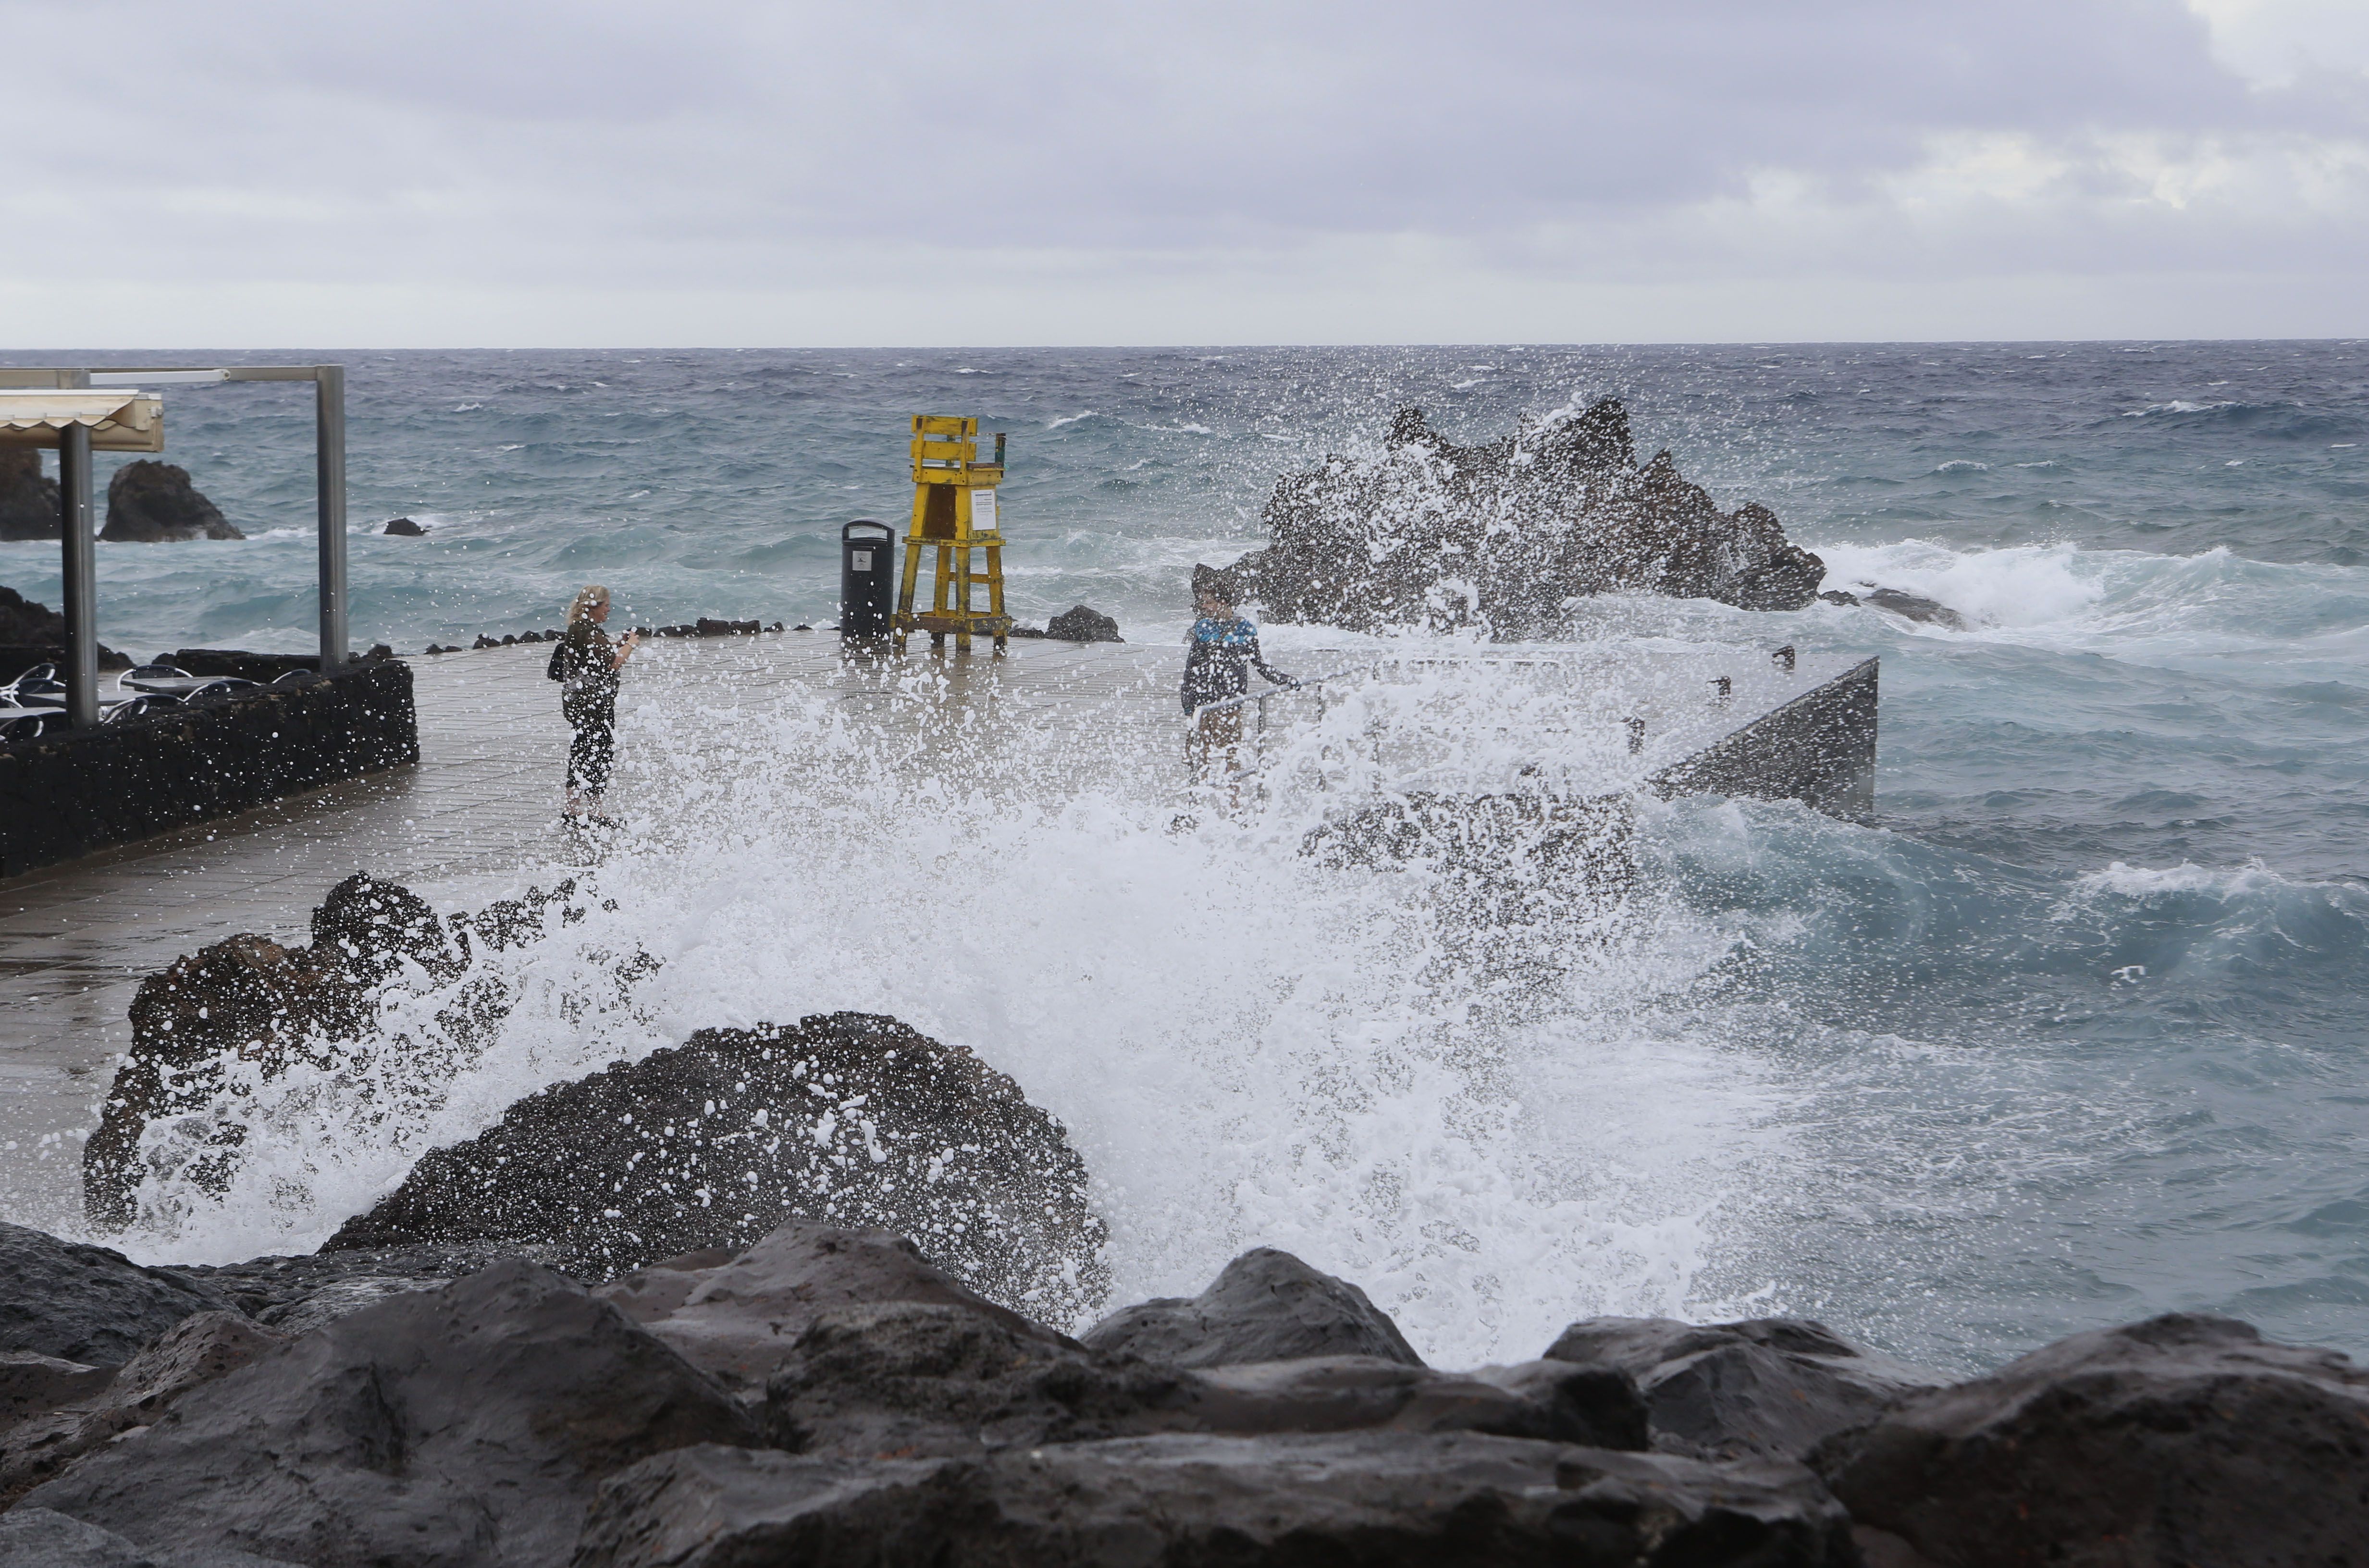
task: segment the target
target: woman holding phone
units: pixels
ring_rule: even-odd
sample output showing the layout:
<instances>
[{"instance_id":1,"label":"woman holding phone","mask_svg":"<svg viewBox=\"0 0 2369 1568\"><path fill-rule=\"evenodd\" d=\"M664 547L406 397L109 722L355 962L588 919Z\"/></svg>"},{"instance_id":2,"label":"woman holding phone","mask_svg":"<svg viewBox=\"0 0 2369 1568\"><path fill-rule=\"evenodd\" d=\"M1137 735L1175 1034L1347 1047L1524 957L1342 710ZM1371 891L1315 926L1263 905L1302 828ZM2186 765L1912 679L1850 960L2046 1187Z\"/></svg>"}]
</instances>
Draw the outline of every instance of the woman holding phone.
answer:
<instances>
[{"instance_id":1,"label":"woman holding phone","mask_svg":"<svg viewBox=\"0 0 2369 1568\"><path fill-rule=\"evenodd\" d=\"M614 643L601 628L611 611L611 593L605 586L589 585L579 591L569 607L567 626L553 654L547 673L562 684L562 712L575 733L567 760L566 815L569 821L607 828L618 825L600 810L614 761L614 707L622 667L641 640L635 632Z\"/></svg>"}]
</instances>

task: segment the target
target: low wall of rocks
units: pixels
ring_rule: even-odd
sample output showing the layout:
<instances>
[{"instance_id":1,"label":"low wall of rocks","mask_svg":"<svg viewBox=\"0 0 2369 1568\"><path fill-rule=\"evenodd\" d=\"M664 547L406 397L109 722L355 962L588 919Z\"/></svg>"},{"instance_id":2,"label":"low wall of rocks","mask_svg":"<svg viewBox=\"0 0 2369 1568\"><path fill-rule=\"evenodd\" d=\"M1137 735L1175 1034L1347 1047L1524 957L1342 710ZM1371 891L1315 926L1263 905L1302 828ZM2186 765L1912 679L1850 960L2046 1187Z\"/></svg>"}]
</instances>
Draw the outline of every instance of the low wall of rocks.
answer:
<instances>
[{"instance_id":1,"label":"low wall of rocks","mask_svg":"<svg viewBox=\"0 0 2369 1568\"><path fill-rule=\"evenodd\" d=\"M412 670L401 661L375 658L303 685L258 691L218 703L0 746L0 877L246 809L341 779L418 761Z\"/></svg>"}]
</instances>

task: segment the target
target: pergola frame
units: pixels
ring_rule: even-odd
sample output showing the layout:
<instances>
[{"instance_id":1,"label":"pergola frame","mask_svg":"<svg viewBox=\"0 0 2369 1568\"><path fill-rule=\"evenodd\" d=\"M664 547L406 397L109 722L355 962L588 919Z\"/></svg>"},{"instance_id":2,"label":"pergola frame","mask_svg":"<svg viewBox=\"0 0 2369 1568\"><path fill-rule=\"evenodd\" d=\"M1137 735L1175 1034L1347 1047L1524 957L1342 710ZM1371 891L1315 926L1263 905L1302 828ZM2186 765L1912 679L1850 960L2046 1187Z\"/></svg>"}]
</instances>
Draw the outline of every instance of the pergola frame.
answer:
<instances>
[{"instance_id":1,"label":"pergola frame","mask_svg":"<svg viewBox=\"0 0 2369 1568\"><path fill-rule=\"evenodd\" d=\"M303 366L140 366L0 368L0 388L71 390L104 386L215 382L312 382L315 387L320 665L325 674L346 663L349 651L344 368L340 363ZM59 431L63 566L63 612L67 630L67 720L75 727L97 723L95 549L91 430L83 425Z\"/></svg>"}]
</instances>

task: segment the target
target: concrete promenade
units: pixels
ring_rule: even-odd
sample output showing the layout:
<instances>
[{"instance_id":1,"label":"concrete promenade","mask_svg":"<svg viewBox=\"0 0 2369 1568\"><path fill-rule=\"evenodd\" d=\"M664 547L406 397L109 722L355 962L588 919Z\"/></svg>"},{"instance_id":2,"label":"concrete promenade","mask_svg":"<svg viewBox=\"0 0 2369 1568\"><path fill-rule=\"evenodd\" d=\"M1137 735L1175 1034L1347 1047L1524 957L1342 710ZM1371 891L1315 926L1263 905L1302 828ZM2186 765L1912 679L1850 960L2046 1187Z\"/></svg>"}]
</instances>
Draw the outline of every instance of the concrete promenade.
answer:
<instances>
[{"instance_id":1,"label":"concrete promenade","mask_svg":"<svg viewBox=\"0 0 2369 1568\"><path fill-rule=\"evenodd\" d=\"M343 783L249 812L0 881L0 1216L38 1224L77 1181L80 1137L131 1035L126 1013L141 980L181 956L240 932L307 942L310 910L335 883L360 869L408 885L445 910L516 893L519 869L567 858L572 838L558 826L568 733L544 670L547 644L413 658L421 753L419 764ZM834 634L786 633L715 639L651 641L635 656L621 704L621 743L631 746L635 701L690 702L703 710L763 708L792 688L840 688L848 701L880 696L897 677L943 669L944 695L957 702L985 698L1027 716L1031 728L1140 727L1146 763L1173 757L1182 725L1173 695L1183 650L1169 645L1086 645L1016 640L1005 658L992 659L983 640L970 656L933 657L924 638L898 664L849 667Z\"/></svg>"}]
</instances>

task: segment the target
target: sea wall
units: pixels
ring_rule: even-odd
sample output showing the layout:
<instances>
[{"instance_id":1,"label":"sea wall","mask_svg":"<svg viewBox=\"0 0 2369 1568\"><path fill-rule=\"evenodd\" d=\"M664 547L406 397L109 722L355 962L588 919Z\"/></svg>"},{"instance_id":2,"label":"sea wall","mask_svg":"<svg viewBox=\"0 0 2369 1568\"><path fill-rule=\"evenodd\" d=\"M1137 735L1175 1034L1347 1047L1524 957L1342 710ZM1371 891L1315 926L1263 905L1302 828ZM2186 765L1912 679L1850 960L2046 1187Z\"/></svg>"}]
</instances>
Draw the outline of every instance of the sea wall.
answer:
<instances>
[{"instance_id":1,"label":"sea wall","mask_svg":"<svg viewBox=\"0 0 2369 1568\"><path fill-rule=\"evenodd\" d=\"M418 761L412 670L399 660L367 660L303 685L251 692L236 699L0 746L0 877L238 811L345 778Z\"/></svg>"},{"instance_id":2,"label":"sea wall","mask_svg":"<svg viewBox=\"0 0 2369 1568\"><path fill-rule=\"evenodd\" d=\"M1734 732L1714 745L1648 779L1648 788L1664 798L1698 794L1799 800L1822 812L1856 823L1872 824L1875 814L1874 777L1878 706L1878 660L1871 658Z\"/></svg>"}]
</instances>

